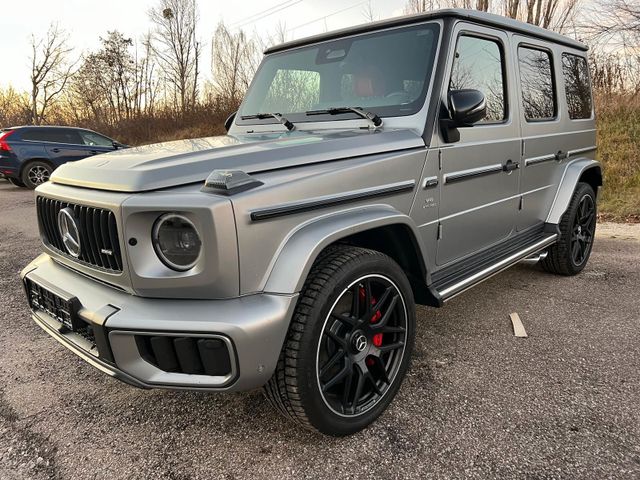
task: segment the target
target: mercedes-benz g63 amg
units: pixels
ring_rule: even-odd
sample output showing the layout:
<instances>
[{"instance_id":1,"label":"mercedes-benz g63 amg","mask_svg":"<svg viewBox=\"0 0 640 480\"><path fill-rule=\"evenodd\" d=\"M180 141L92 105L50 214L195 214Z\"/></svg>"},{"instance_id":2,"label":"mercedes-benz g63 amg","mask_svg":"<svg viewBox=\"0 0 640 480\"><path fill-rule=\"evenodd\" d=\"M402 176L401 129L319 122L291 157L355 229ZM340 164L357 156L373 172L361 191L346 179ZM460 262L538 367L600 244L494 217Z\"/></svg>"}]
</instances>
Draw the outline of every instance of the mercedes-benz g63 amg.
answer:
<instances>
[{"instance_id":1,"label":"mercedes-benz g63 amg","mask_svg":"<svg viewBox=\"0 0 640 480\"><path fill-rule=\"evenodd\" d=\"M135 386L226 392L263 387L273 406L302 425L332 435L347 435L365 427L388 407L407 372L415 335L415 304L438 308L465 290L523 259L540 256L543 269L561 275L578 274L589 260L596 224L596 196L603 179L595 155L595 124L585 46L575 40L513 20L474 11L446 10L363 25L269 48L237 114L227 120L228 136L165 143L118 151L61 166L36 192L37 211L44 252L21 273L35 321L54 338L103 372Z\"/></svg>"}]
</instances>

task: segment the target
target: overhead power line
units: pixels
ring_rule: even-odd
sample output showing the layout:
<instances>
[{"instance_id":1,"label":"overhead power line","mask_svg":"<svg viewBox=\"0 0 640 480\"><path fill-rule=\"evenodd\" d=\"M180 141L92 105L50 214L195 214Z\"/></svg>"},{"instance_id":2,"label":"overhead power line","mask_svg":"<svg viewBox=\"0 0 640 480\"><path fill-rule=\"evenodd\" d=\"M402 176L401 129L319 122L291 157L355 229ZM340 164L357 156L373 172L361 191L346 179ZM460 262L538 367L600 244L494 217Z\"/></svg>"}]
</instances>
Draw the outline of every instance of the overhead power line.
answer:
<instances>
[{"instance_id":1,"label":"overhead power line","mask_svg":"<svg viewBox=\"0 0 640 480\"><path fill-rule=\"evenodd\" d=\"M257 13L238 21L231 24L231 28L239 28L249 24L254 23L267 17L296 5L300 3L305 0L288 0L262 11Z\"/></svg>"},{"instance_id":2,"label":"overhead power line","mask_svg":"<svg viewBox=\"0 0 640 480\"><path fill-rule=\"evenodd\" d=\"M287 30L287 33L292 32L300 28L310 25L319 21L325 20L330 17L337 15L344 12L368 3L368 0L365 0L353 5L349 7L344 8L334 12L327 15L322 16L313 20L296 26L292 28Z\"/></svg>"}]
</instances>

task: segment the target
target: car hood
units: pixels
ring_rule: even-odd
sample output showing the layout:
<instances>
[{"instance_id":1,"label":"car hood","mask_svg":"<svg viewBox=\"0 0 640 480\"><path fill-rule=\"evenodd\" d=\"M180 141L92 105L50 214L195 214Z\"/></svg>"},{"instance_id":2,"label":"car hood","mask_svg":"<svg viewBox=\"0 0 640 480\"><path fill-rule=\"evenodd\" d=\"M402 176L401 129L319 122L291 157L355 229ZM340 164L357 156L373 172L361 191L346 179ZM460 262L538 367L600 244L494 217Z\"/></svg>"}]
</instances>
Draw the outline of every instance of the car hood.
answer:
<instances>
[{"instance_id":1,"label":"car hood","mask_svg":"<svg viewBox=\"0 0 640 480\"><path fill-rule=\"evenodd\" d=\"M424 147L424 140L413 131L405 129L371 131L362 129L307 132L303 131L268 134L251 134L239 136L222 136L162 143L116 151L65 164L57 169L50 179L56 183L95 189L124 192L142 192L204 181L214 169L237 170L253 173L359 156Z\"/></svg>"}]
</instances>

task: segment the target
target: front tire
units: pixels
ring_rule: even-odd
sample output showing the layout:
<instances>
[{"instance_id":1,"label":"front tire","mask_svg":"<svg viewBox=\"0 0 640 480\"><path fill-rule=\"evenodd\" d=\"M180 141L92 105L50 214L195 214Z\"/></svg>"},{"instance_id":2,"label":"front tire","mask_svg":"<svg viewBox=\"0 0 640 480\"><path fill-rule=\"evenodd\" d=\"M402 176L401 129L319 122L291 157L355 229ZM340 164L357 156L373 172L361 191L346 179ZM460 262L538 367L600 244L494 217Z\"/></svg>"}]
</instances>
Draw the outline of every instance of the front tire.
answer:
<instances>
[{"instance_id":1,"label":"front tire","mask_svg":"<svg viewBox=\"0 0 640 480\"><path fill-rule=\"evenodd\" d=\"M48 163L43 161L38 160L36 161L32 161L25 165L21 175L21 179L26 188L33 189L49 180L53 170L52 166Z\"/></svg>"},{"instance_id":2,"label":"front tire","mask_svg":"<svg viewBox=\"0 0 640 480\"><path fill-rule=\"evenodd\" d=\"M334 436L348 435L361 430L378 418L389 405L397 392L408 368L415 335L415 308L411 287L402 269L388 256L372 250L347 246L338 246L327 251L316 261L303 287L275 373L265 387L266 396L278 410L301 425Z\"/></svg>"},{"instance_id":3,"label":"front tire","mask_svg":"<svg viewBox=\"0 0 640 480\"><path fill-rule=\"evenodd\" d=\"M596 196L592 187L586 183L580 182L576 187L568 208L562 218L559 226L560 232L560 240L550 248L547 256L541 263L543 269L551 273L568 276L575 275L581 272L586 265L591 253L595 235L597 215Z\"/></svg>"}]
</instances>

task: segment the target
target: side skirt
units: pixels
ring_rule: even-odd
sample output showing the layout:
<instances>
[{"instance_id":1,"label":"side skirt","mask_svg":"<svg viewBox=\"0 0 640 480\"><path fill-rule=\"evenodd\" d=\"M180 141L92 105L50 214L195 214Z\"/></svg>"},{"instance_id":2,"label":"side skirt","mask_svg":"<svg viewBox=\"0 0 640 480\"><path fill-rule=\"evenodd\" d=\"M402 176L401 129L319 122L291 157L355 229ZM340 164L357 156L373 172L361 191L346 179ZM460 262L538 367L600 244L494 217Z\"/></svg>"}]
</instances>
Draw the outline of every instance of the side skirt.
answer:
<instances>
[{"instance_id":1,"label":"side skirt","mask_svg":"<svg viewBox=\"0 0 640 480\"><path fill-rule=\"evenodd\" d=\"M555 230L544 224L521 233L510 239L473 256L459 261L432 274L432 283L428 288L432 295L434 301L432 306L439 306L463 292L528 257L543 250L557 241L558 235Z\"/></svg>"}]
</instances>

